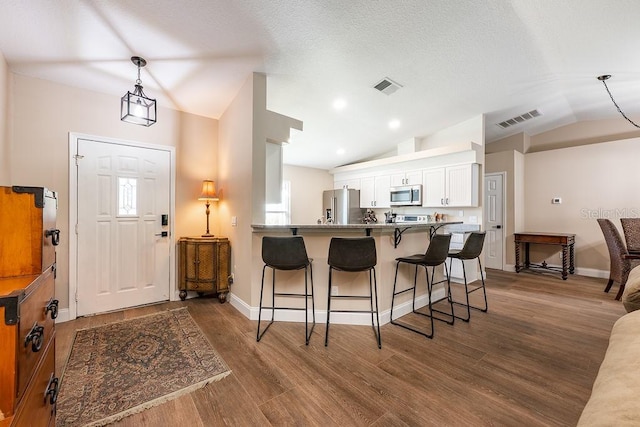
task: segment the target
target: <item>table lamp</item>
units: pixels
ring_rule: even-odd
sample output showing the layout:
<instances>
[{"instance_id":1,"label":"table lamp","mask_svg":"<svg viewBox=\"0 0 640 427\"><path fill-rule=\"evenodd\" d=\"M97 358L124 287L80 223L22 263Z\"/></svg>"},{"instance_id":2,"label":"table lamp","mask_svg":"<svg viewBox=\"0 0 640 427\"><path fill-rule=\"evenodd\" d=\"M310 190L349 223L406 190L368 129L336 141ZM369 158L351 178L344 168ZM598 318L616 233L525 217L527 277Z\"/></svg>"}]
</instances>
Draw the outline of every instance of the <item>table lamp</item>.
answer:
<instances>
[{"instance_id":1,"label":"table lamp","mask_svg":"<svg viewBox=\"0 0 640 427\"><path fill-rule=\"evenodd\" d=\"M211 180L203 180L202 187L202 191L200 196L198 200L204 200L206 207L206 233L201 236L203 237L213 237L213 234L210 234L209 227L210 201L219 201L216 193L215 182Z\"/></svg>"}]
</instances>

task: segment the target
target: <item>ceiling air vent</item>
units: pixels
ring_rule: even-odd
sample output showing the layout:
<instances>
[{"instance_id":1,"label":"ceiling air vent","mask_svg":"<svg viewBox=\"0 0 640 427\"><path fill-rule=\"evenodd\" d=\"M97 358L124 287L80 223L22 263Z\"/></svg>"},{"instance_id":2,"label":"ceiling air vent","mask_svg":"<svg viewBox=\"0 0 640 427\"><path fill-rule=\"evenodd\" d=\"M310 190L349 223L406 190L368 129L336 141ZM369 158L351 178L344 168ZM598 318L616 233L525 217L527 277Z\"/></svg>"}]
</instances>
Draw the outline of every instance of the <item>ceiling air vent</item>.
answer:
<instances>
[{"instance_id":1,"label":"ceiling air vent","mask_svg":"<svg viewBox=\"0 0 640 427\"><path fill-rule=\"evenodd\" d=\"M375 85L373 87L384 94L389 95L395 92L403 86L395 82L387 77L386 77Z\"/></svg>"},{"instance_id":2,"label":"ceiling air vent","mask_svg":"<svg viewBox=\"0 0 640 427\"><path fill-rule=\"evenodd\" d=\"M534 118L539 116L542 114L536 109L528 112L501 122L496 124L503 129L505 129L518 124Z\"/></svg>"}]
</instances>

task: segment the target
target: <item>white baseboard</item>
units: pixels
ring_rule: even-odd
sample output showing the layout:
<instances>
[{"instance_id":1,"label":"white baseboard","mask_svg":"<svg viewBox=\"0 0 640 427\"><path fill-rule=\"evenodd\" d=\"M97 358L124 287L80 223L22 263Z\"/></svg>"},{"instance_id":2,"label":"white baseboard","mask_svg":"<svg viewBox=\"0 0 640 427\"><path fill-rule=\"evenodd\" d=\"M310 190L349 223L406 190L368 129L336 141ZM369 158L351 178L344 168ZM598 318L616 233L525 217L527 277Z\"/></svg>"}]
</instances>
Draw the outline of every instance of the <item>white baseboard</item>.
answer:
<instances>
[{"instance_id":1,"label":"white baseboard","mask_svg":"<svg viewBox=\"0 0 640 427\"><path fill-rule=\"evenodd\" d=\"M55 322L57 323L61 323L66 322L70 320L70 312L69 308L62 308L64 309L59 309L57 318L56 318Z\"/></svg>"},{"instance_id":2,"label":"white baseboard","mask_svg":"<svg viewBox=\"0 0 640 427\"><path fill-rule=\"evenodd\" d=\"M609 276L609 270L601 270L589 268L585 268L575 267L575 274L588 277L603 278L607 279ZM507 264L504 269L504 271L515 272L515 265ZM555 265L549 264L550 268L551 267L562 269L562 265Z\"/></svg>"},{"instance_id":3,"label":"white baseboard","mask_svg":"<svg viewBox=\"0 0 640 427\"><path fill-rule=\"evenodd\" d=\"M359 325L371 325L371 313L344 313L336 312L331 314L331 323L336 324ZM252 307L236 296L230 293L230 304L246 317L252 320L258 320L258 307ZM274 315L275 321L292 322L299 322L301 323L305 321L305 314L303 310L280 310L276 309ZM409 313L413 310L411 300L394 307L394 316L397 318ZM432 296L433 301L437 301L445 297L445 292L444 287L440 286L433 291ZM379 311L380 324L383 325L390 322L390 310ZM327 315L327 310L316 310L316 323L326 323ZM416 307L420 308L428 305L428 299L425 294L416 298ZM263 309L262 316L263 320L271 318L271 310Z\"/></svg>"}]
</instances>

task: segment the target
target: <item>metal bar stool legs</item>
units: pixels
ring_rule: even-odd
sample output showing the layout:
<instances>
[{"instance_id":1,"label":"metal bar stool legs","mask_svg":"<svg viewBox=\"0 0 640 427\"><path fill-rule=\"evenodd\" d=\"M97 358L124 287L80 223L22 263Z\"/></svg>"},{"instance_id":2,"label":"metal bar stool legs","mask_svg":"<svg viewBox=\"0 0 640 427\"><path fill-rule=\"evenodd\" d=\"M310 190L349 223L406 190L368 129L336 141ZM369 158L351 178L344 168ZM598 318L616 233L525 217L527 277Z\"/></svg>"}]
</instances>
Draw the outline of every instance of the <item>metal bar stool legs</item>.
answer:
<instances>
[{"instance_id":1,"label":"metal bar stool legs","mask_svg":"<svg viewBox=\"0 0 640 427\"><path fill-rule=\"evenodd\" d=\"M315 325L315 309L313 285L313 279L312 260L307 257L304 242L300 236L288 237L270 237L264 236L262 246L262 256L265 263L263 267L256 339L258 343L274 321L275 310L304 310L305 316L305 344L308 345ZM286 292L276 292L276 270L304 270L304 293ZM266 267L272 268L272 301L271 306L263 306L263 300ZM304 307L276 306L276 297L304 297ZM261 332L262 309L271 309L271 320ZM311 298L312 324L309 328L309 298Z\"/></svg>"},{"instance_id":2,"label":"metal bar stool legs","mask_svg":"<svg viewBox=\"0 0 640 427\"><path fill-rule=\"evenodd\" d=\"M399 326L412 331L429 338L433 338L434 334L434 321L436 320L444 322L450 325L454 323L453 308L450 296L450 288L449 271L445 262L450 242L451 235L435 235L432 240L429 247L424 255L419 254L397 259L392 299L390 320L392 324ZM408 291L412 291L412 313L430 318L430 324L427 333L405 323L398 322L394 317L395 297ZM427 302L428 312L426 313L416 310L416 293L418 270L419 265L424 268L427 288ZM397 291L398 272L400 263L413 264L415 267L413 286ZM438 310L433 307L434 302L432 296L433 290L433 286L440 283L446 283L446 293L444 298L436 302L445 301L449 302L450 312ZM445 278L435 283L435 268L441 264L444 266L445 274ZM437 313L448 317L444 318L433 315ZM431 277L429 277L429 272L428 267L431 267Z\"/></svg>"},{"instance_id":3,"label":"metal bar stool legs","mask_svg":"<svg viewBox=\"0 0 640 427\"><path fill-rule=\"evenodd\" d=\"M465 294L465 303L454 301L450 293L451 304L466 307L467 317L454 316L466 322L470 321L471 309L478 310L484 312L488 312L488 306L485 283L480 257L482 250L485 234L484 232L473 232L469 237L465 243L462 250L449 253L450 261L449 267L451 268L453 259L459 259L462 263ZM481 280L481 284L470 290L467 278L465 265L464 261L473 259L477 259L480 270ZM484 301L484 308L471 305L469 299L469 294L482 289Z\"/></svg>"},{"instance_id":4,"label":"metal bar stool legs","mask_svg":"<svg viewBox=\"0 0 640 427\"><path fill-rule=\"evenodd\" d=\"M370 313L373 331L379 348L381 348L381 341L377 283L375 268L377 258L374 239L370 237L364 238L331 238L328 261L329 265L329 272L327 298L327 314L325 336L325 346L328 345L331 312L356 313ZM368 272L369 286L369 295L356 294L332 295L333 277L334 270L348 272ZM370 310L344 310L331 308L331 300L335 299L369 299L370 305Z\"/></svg>"}]
</instances>

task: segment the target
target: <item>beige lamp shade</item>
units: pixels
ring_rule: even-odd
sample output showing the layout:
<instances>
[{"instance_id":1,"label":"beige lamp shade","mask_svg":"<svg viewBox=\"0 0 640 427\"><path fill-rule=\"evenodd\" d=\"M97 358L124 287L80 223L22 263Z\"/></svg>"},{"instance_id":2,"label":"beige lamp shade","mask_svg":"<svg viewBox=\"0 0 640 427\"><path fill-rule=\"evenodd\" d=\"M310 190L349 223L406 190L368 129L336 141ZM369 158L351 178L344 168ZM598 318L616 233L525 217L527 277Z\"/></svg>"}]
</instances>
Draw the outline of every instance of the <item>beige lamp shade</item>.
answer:
<instances>
[{"instance_id":1,"label":"beige lamp shade","mask_svg":"<svg viewBox=\"0 0 640 427\"><path fill-rule=\"evenodd\" d=\"M200 197L199 195L199 200L219 200L216 191L215 182L211 180L203 180L202 187L202 191Z\"/></svg>"}]
</instances>

